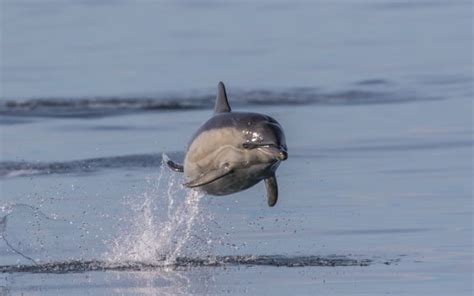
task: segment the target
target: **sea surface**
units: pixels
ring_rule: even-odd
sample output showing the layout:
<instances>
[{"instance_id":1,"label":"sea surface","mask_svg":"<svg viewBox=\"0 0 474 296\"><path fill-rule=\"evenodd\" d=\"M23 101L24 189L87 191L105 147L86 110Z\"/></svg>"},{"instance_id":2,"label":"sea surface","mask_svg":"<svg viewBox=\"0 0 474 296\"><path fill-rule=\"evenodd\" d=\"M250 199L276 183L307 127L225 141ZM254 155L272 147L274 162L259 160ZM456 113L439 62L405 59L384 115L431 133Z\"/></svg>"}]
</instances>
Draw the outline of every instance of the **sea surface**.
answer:
<instances>
[{"instance_id":1,"label":"sea surface","mask_svg":"<svg viewBox=\"0 0 474 296\"><path fill-rule=\"evenodd\" d=\"M403 0L273 1L211 1L51 0L45 1L1 0L0 169L0 295L463 295L472 295L473 261L473 112L472 1ZM268 208L263 183L232 196L213 197L183 188L183 177L163 166L163 155L182 160L187 143L197 128L212 115L216 87L219 80L225 81L233 110L265 113L277 119L285 129L290 158L277 169L280 197L276 207Z\"/></svg>"}]
</instances>

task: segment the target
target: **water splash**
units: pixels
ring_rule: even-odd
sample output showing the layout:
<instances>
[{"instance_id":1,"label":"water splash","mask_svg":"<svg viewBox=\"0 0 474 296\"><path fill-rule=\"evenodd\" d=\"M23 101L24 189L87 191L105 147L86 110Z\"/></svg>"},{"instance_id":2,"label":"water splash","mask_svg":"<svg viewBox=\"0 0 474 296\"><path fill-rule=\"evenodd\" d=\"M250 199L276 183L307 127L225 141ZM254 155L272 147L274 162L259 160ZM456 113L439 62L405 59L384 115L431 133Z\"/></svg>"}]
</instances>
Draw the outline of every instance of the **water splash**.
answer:
<instances>
[{"instance_id":1,"label":"water splash","mask_svg":"<svg viewBox=\"0 0 474 296\"><path fill-rule=\"evenodd\" d=\"M198 191L185 189L182 185L181 176L168 170L163 161L158 176L147 180L148 186L144 193L137 196L126 197L124 204L130 208L130 213L129 217L117 236L111 241L112 248L105 256L112 262L139 262L158 263L172 266L179 256L183 256L189 253L205 251L208 246L207 239L201 238L208 235L206 222L210 215L204 213L201 204L201 200L204 194ZM198 224L200 229L195 229Z\"/></svg>"}]
</instances>

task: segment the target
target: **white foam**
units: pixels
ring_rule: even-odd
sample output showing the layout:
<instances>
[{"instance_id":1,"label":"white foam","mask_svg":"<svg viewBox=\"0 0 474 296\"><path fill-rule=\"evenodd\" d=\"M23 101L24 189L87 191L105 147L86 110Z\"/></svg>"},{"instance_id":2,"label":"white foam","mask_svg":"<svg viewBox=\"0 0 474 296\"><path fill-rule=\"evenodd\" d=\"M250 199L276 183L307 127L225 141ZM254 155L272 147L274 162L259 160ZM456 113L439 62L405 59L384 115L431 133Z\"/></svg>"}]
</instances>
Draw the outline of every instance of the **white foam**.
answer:
<instances>
[{"instance_id":1,"label":"white foam","mask_svg":"<svg viewBox=\"0 0 474 296\"><path fill-rule=\"evenodd\" d=\"M7 173L6 176L7 178L11 178L18 177L35 175L41 173L41 171L36 169L17 169Z\"/></svg>"}]
</instances>

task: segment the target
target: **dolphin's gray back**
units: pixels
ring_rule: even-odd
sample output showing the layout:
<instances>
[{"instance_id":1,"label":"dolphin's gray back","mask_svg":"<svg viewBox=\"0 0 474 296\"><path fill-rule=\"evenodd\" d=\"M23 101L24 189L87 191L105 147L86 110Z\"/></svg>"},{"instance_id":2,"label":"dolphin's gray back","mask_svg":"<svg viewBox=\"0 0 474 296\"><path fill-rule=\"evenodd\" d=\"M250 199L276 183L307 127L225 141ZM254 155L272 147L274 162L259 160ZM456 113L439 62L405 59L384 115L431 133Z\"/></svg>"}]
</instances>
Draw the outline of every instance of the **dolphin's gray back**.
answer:
<instances>
[{"instance_id":1,"label":"dolphin's gray back","mask_svg":"<svg viewBox=\"0 0 474 296\"><path fill-rule=\"evenodd\" d=\"M215 129L232 128L240 130L247 130L252 128L252 126L259 122L264 121L277 122L269 116L257 113L243 112L230 112L228 113L217 113L201 126L196 132L193 136L189 144L190 145L202 132L209 131Z\"/></svg>"}]
</instances>

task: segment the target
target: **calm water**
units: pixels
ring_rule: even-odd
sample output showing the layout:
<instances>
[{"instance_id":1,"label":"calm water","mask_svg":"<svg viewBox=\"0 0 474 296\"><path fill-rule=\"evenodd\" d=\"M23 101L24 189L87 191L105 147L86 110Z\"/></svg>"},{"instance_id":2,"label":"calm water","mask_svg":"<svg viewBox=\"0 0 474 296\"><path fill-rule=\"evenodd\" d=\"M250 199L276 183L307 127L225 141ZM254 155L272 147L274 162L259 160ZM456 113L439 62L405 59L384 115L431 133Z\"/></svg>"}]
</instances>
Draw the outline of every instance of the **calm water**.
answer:
<instances>
[{"instance_id":1,"label":"calm water","mask_svg":"<svg viewBox=\"0 0 474 296\"><path fill-rule=\"evenodd\" d=\"M0 179L0 295L353 295L472 295L472 168L473 122L472 2L468 1L271 1L222 3L218 2L98 1L1 1L2 38L0 116L1 140ZM182 188L182 177L162 167L162 152L179 159L195 129L210 116L218 80L226 81L233 109L266 113L276 118L285 128L290 156L277 171L281 195L276 208L267 208L263 184L228 197L205 197Z\"/></svg>"}]
</instances>

